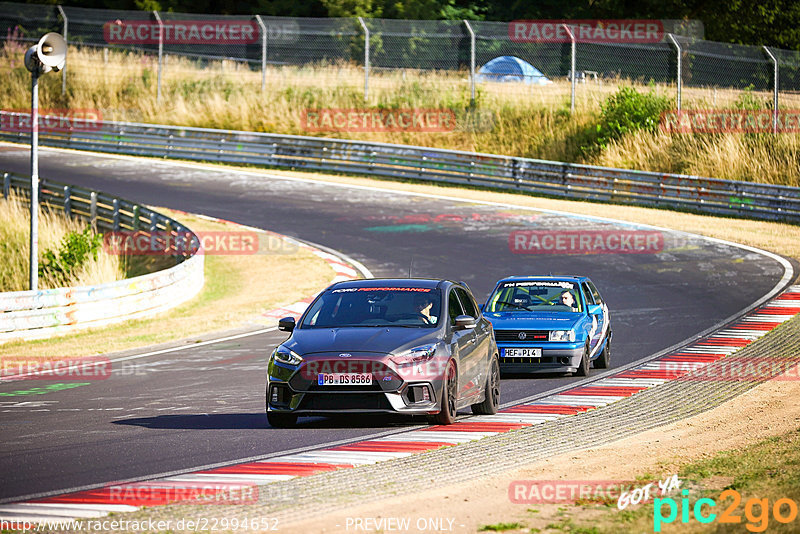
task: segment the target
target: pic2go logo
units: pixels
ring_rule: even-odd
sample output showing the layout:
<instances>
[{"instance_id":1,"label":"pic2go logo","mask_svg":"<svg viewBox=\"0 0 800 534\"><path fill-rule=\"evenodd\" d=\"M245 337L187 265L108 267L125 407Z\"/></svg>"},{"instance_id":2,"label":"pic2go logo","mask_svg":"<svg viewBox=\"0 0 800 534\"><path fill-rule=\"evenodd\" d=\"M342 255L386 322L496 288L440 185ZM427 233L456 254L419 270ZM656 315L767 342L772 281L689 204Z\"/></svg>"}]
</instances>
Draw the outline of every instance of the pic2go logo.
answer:
<instances>
[{"instance_id":1,"label":"pic2go logo","mask_svg":"<svg viewBox=\"0 0 800 534\"><path fill-rule=\"evenodd\" d=\"M661 532L663 524L669 524L675 521L680 511L682 523L686 524L690 522L690 512L699 523L706 524L714 522L741 524L742 516L735 513L741 503L742 499L738 491L730 489L722 491L719 496L720 504L729 498L733 501L719 514L712 512L717 506L717 502L710 498L700 498L691 506L688 496L690 492L685 489L681 492L684 497L680 500L680 504L670 497L654 499L653 524L654 532ZM788 498L783 498L773 501L771 509L769 499L750 498L744 505L744 514L747 521L745 525L746 529L751 532L763 532L769 527L769 517L771 512L773 518L780 523L787 524L792 522L798 517L798 508L796 502ZM669 511L665 517L665 505Z\"/></svg>"}]
</instances>

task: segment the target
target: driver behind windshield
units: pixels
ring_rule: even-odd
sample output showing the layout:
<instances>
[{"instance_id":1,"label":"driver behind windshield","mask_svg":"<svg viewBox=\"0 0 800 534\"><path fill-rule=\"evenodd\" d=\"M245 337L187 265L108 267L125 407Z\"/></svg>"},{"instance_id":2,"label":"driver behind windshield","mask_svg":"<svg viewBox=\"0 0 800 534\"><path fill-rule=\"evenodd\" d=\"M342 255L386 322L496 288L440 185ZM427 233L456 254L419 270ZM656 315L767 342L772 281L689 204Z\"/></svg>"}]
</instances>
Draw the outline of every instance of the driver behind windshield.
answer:
<instances>
[{"instance_id":1,"label":"driver behind windshield","mask_svg":"<svg viewBox=\"0 0 800 534\"><path fill-rule=\"evenodd\" d=\"M427 294L416 294L414 297L414 308L419 315L423 317L427 324L436 324L438 319L437 316L432 315L432 311L434 302L431 296Z\"/></svg>"},{"instance_id":2,"label":"driver behind windshield","mask_svg":"<svg viewBox=\"0 0 800 534\"><path fill-rule=\"evenodd\" d=\"M575 300L572 293L568 290L562 292L560 296L560 303L566 306L570 307L571 311L575 312L579 311Z\"/></svg>"}]
</instances>

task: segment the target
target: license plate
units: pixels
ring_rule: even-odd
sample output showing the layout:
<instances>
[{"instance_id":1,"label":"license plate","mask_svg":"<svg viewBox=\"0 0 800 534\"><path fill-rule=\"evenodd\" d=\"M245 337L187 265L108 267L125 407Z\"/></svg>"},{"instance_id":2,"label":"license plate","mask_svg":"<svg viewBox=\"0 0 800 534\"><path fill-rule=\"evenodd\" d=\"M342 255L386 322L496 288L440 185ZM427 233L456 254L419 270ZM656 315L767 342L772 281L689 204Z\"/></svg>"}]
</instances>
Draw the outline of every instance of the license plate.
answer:
<instances>
[{"instance_id":1,"label":"license plate","mask_svg":"<svg viewBox=\"0 0 800 534\"><path fill-rule=\"evenodd\" d=\"M503 355L506 357L534 357L539 358L542 354L542 348L506 348Z\"/></svg>"},{"instance_id":2,"label":"license plate","mask_svg":"<svg viewBox=\"0 0 800 534\"><path fill-rule=\"evenodd\" d=\"M372 385L372 373L320 373L318 376L318 385L322 386L339 385Z\"/></svg>"}]
</instances>

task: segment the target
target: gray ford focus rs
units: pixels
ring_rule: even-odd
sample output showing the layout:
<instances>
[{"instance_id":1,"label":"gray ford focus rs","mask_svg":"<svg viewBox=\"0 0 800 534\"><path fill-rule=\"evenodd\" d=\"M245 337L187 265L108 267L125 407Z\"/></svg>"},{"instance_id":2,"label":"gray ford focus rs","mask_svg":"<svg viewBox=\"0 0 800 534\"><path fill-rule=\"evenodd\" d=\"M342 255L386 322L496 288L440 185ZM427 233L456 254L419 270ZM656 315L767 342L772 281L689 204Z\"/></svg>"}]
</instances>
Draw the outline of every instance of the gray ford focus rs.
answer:
<instances>
[{"instance_id":1,"label":"gray ford focus rs","mask_svg":"<svg viewBox=\"0 0 800 534\"><path fill-rule=\"evenodd\" d=\"M404 279L371 279L335 283L319 294L298 320L290 317L281 319L278 328L292 334L276 348L269 359L267 375L266 402L268 421L274 427L294 426L299 416L351 413L395 413L427 416L431 423L451 424L458 410L469 406L475 414L495 414L499 406L500 386L498 351L489 321L482 316L473 296L465 284L444 280Z\"/></svg>"}]
</instances>

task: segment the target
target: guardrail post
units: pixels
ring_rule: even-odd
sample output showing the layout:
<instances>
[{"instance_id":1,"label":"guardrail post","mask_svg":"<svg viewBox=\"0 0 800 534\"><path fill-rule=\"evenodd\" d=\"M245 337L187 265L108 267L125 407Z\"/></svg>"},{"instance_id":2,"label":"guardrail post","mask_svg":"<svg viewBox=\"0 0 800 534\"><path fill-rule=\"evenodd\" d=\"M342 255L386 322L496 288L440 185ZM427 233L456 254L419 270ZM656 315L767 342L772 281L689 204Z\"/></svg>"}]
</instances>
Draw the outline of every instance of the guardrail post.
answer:
<instances>
[{"instance_id":1,"label":"guardrail post","mask_svg":"<svg viewBox=\"0 0 800 534\"><path fill-rule=\"evenodd\" d=\"M676 79L677 83L677 111L680 112L682 103L682 50L680 45L671 33L667 33L668 36L676 50L677 54L677 75Z\"/></svg>"},{"instance_id":2,"label":"guardrail post","mask_svg":"<svg viewBox=\"0 0 800 534\"><path fill-rule=\"evenodd\" d=\"M67 49L65 49L65 56L68 52L68 19L61 5L56 5L57 8L62 18L63 22L63 31L62 35L64 39L67 43ZM62 95L64 95L66 91L66 62L62 70Z\"/></svg>"},{"instance_id":3,"label":"guardrail post","mask_svg":"<svg viewBox=\"0 0 800 534\"><path fill-rule=\"evenodd\" d=\"M471 99L470 101L472 107L475 103L475 71L476 49L476 36L468 21L464 19L464 23L470 35L470 84Z\"/></svg>"},{"instance_id":4,"label":"guardrail post","mask_svg":"<svg viewBox=\"0 0 800 534\"><path fill-rule=\"evenodd\" d=\"M365 33L365 46L364 67L365 71L364 92L364 98L365 104L368 100L369 82L369 73L370 67L369 60L370 56L369 52L370 48L370 34L369 30L364 21L362 17L358 17L358 20L361 26Z\"/></svg>"},{"instance_id":5,"label":"guardrail post","mask_svg":"<svg viewBox=\"0 0 800 534\"><path fill-rule=\"evenodd\" d=\"M261 55L261 88L262 94L265 90L266 72L267 48L267 40L268 38L267 29L260 15L255 15L255 18L261 30L262 36L261 42L262 46Z\"/></svg>"},{"instance_id":6,"label":"guardrail post","mask_svg":"<svg viewBox=\"0 0 800 534\"><path fill-rule=\"evenodd\" d=\"M138 204L133 206L132 213L132 228L135 232L139 230L140 222L140 217L139 210L140 212L140 207Z\"/></svg>"},{"instance_id":7,"label":"guardrail post","mask_svg":"<svg viewBox=\"0 0 800 534\"><path fill-rule=\"evenodd\" d=\"M3 176L3 194L4 198L8 199L9 198L10 190L10 180L11 182L10 174L6 172Z\"/></svg>"},{"instance_id":8,"label":"guardrail post","mask_svg":"<svg viewBox=\"0 0 800 534\"><path fill-rule=\"evenodd\" d=\"M71 198L72 186L68 185L64 187L64 210L65 214L69 219L71 216L71 203L72 205Z\"/></svg>"},{"instance_id":9,"label":"guardrail post","mask_svg":"<svg viewBox=\"0 0 800 534\"><path fill-rule=\"evenodd\" d=\"M571 82L570 110L574 113L575 107L576 79L576 40L574 35L568 25L562 24L563 27L566 31L570 38L571 46L570 76Z\"/></svg>"},{"instance_id":10,"label":"guardrail post","mask_svg":"<svg viewBox=\"0 0 800 534\"><path fill-rule=\"evenodd\" d=\"M120 219L119 200L115 197L112 202L113 210L112 220L113 222L113 231L118 232L120 228Z\"/></svg>"},{"instance_id":11,"label":"guardrail post","mask_svg":"<svg viewBox=\"0 0 800 534\"><path fill-rule=\"evenodd\" d=\"M159 27L158 57L157 89L157 103L161 103L162 85L162 77L163 55L163 44L164 38L163 23L157 11L153 11L153 14Z\"/></svg>"},{"instance_id":12,"label":"guardrail post","mask_svg":"<svg viewBox=\"0 0 800 534\"><path fill-rule=\"evenodd\" d=\"M778 133L779 93L779 65L777 60L767 46L763 46L763 48L773 64L774 73L773 112L773 133Z\"/></svg>"},{"instance_id":13,"label":"guardrail post","mask_svg":"<svg viewBox=\"0 0 800 534\"><path fill-rule=\"evenodd\" d=\"M97 228L97 220L96 222L97 216L97 192L92 191L90 195L90 223L95 232Z\"/></svg>"}]
</instances>

